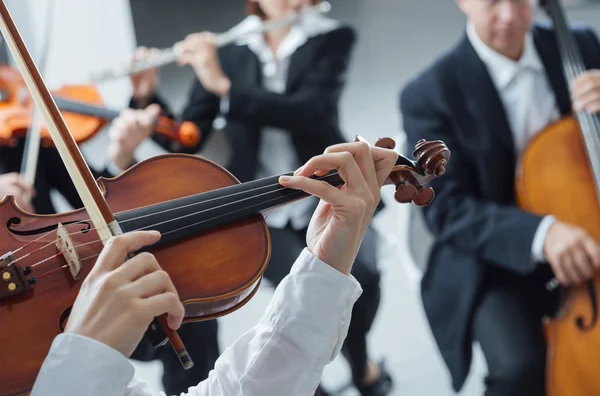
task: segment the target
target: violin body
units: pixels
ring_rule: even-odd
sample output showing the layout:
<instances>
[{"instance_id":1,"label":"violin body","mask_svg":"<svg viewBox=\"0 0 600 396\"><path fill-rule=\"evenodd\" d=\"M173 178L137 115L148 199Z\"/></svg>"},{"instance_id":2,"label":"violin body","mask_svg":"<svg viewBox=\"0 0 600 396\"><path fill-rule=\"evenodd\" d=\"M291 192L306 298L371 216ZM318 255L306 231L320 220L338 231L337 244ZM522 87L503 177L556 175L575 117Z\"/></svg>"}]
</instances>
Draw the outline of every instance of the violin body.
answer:
<instances>
[{"instance_id":1,"label":"violin body","mask_svg":"<svg viewBox=\"0 0 600 396\"><path fill-rule=\"evenodd\" d=\"M579 126L575 118L567 117L550 125L532 140L520 161L516 181L517 200L521 209L541 215L553 214L558 220L583 228L591 237L600 243L600 207L590 166ZM584 285L569 288L563 298L558 313L545 324L548 349L547 356L547 382L548 396L592 395L600 393L600 378L597 373L600 362L600 332L598 326L598 302L600 275L596 275L595 279Z\"/></svg>"},{"instance_id":2,"label":"violin body","mask_svg":"<svg viewBox=\"0 0 600 396\"><path fill-rule=\"evenodd\" d=\"M58 253L57 247L51 246L36 252L34 248L40 248L56 240L55 224L62 223L71 234L81 263L80 279L76 282L67 269L55 271L43 277L38 275L65 266L65 257L61 254L33 267L31 275L38 276L36 283L24 294L0 301L0 344L3 348L0 358L0 396L19 395L30 391L53 339L61 332L70 307L74 302L82 282L90 271L103 247L86 211L82 209L58 215L35 215L22 212L10 197L0 202L0 253L15 251L20 247L35 240L27 249L36 253L14 263L21 268L32 265ZM268 228L261 214L155 249L149 248L164 270L168 272L186 309L185 322L203 320L218 317L234 311L244 305L257 290L270 257L270 240ZM138 164L117 178L98 181L109 206L114 214L239 183L235 177L218 165L199 157L180 154L169 154L151 158ZM5 293L8 283L0 279L1 294ZM17 252L13 260L22 255Z\"/></svg>"},{"instance_id":3,"label":"violin body","mask_svg":"<svg viewBox=\"0 0 600 396\"><path fill-rule=\"evenodd\" d=\"M34 103L28 92L22 76L19 71L7 65L0 65L0 144L13 145L18 138L24 137L31 122L32 112ZM62 111L63 118L77 143L83 143L92 137L108 122L104 119L66 111ZM65 86L51 92L54 95L92 105L102 105L103 101L99 92L94 85L74 85ZM43 144L48 146L53 142L46 126L42 124L41 135Z\"/></svg>"}]
</instances>

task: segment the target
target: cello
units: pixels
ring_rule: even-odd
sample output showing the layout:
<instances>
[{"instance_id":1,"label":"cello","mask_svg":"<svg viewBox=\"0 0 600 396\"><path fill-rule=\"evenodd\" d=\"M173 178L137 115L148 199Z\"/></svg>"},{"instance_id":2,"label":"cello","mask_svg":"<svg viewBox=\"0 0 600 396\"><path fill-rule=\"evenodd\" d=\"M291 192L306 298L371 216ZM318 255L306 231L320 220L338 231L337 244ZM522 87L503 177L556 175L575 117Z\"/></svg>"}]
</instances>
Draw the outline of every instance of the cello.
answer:
<instances>
[{"instance_id":1,"label":"cello","mask_svg":"<svg viewBox=\"0 0 600 396\"><path fill-rule=\"evenodd\" d=\"M582 228L594 239L600 243L600 119L597 114L581 111L551 124L532 139L524 151L517 166L516 187L517 202L522 209L541 215L552 214L559 220ZM544 322L547 344L546 375L547 393L552 396L589 395L600 393L600 378L597 373L598 353L600 346L600 328L598 324L598 305L600 274L583 285L570 287L563 291L560 307L557 313ZM569 84L586 70L579 48L569 28L559 0L544 0L541 4L553 22L564 75ZM553 279L548 287L556 287L559 283Z\"/></svg>"},{"instance_id":2,"label":"cello","mask_svg":"<svg viewBox=\"0 0 600 396\"><path fill-rule=\"evenodd\" d=\"M112 236L133 230L152 229L162 232L161 241L148 248L171 278L185 307L185 322L215 318L237 310L252 298L260 283L270 255L269 231L263 215L266 210L310 196L306 192L281 187L278 176L242 183L220 166L204 158L183 154L166 154L140 162L116 178L94 180L57 106L40 76L13 22L4 0L0 0L0 28L18 62L28 88L41 111L55 144L86 207L57 215L37 215L24 212L15 205L12 196L0 201L0 319L4 325L0 327L0 396L13 396L29 392L54 337L63 330L76 295L107 240ZM395 199L400 203L429 204L434 197L433 189L423 185L443 174L451 154L442 141L421 141L414 147L415 162L400 155L385 184L396 185ZM191 362L176 332L169 330L162 315L157 324L149 327L148 334L164 331L186 368ZM335 170L326 174L310 176L335 186L342 186L345 182ZM394 149L394 140L385 137L377 142L378 146Z\"/></svg>"}]
</instances>

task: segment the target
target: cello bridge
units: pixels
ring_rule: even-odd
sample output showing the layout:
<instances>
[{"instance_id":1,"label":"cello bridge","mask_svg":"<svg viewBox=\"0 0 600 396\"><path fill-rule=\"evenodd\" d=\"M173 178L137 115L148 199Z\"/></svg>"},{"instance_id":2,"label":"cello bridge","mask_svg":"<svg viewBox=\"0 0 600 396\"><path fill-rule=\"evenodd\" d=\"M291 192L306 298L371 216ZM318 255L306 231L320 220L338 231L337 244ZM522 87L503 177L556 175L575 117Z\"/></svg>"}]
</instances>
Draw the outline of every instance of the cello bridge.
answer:
<instances>
[{"instance_id":1,"label":"cello bridge","mask_svg":"<svg viewBox=\"0 0 600 396\"><path fill-rule=\"evenodd\" d=\"M74 281L78 281L81 268L81 262L79 258L78 254L72 239L66 229L63 225L59 223L57 229L57 241L55 244L58 250L58 252L62 253Z\"/></svg>"}]
</instances>

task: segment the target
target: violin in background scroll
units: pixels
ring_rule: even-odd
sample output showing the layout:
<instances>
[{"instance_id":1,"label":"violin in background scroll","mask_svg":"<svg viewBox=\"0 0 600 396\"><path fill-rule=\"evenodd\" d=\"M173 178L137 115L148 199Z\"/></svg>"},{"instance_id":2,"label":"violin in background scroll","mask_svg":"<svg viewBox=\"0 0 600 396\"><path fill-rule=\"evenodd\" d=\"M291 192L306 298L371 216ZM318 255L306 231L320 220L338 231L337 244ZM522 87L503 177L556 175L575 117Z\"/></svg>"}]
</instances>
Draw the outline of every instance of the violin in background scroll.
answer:
<instances>
[{"instance_id":1,"label":"violin in background scroll","mask_svg":"<svg viewBox=\"0 0 600 396\"><path fill-rule=\"evenodd\" d=\"M583 228L595 241L600 241L600 119L598 115L585 112L579 112L552 124L534 138L524 151L518 165L516 177L517 200L522 209L541 215L553 214L558 220ZM600 365L600 328L598 324L598 302L600 282L600 274L582 286L566 288L559 312L546 323L547 341L548 345L546 379L548 396L593 395L600 394L600 377L597 372ZM564 13L558 0L545 0L540 2L553 21L564 74L569 85L586 69L576 42L568 27ZM556 286L559 282L553 281L551 285Z\"/></svg>"},{"instance_id":2,"label":"violin in background scroll","mask_svg":"<svg viewBox=\"0 0 600 396\"><path fill-rule=\"evenodd\" d=\"M53 98L61 112L66 123L76 142L80 144L93 137L104 126L110 121L119 116L119 111L104 107L100 93L94 85L68 85L52 92ZM0 144L9 145L14 144L16 139L24 137L32 120L33 102L21 75L18 71L7 65L0 65ZM201 134L197 126L191 122L185 122L181 123L164 116L159 116L156 121L155 132L176 141L187 147L195 147L201 139ZM50 147L53 143L48 130L44 125L41 132L42 144Z\"/></svg>"},{"instance_id":3,"label":"violin in background scroll","mask_svg":"<svg viewBox=\"0 0 600 396\"><path fill-rule=\"evenodd\" d=\"M308 193L282 187L275 176L240 184L232 174L217 164L201 157L183 154L165 154L142 161L114 179L99 179L98 183L117 222L124 232L145 229L159 230L163 236L157 244L148 248L171 278L186 309L184 323L220 317L237 310L250 300L257 290L270 258L270 236L263 214L271 209L308 197ZM84 209L62 214L45 216L23 213L10 197L0 202L0 316L3 324L0 328L0 396L19 394L30 390L54 337L62 331L81 284L89 272L103 247L96 230ZM396 195L397 200L421 205L434 196L424 184L443 173L451 154L442 141L428 142L420 141L416 149L416 162L400 155L386 183L396 186L397 191L413 191ZM323 176L312 176L335 186L343 186L343 181L335 170ZM393 139L381 139L377 145L383 147L395 146Z\"/></svg>"}]
</instances>

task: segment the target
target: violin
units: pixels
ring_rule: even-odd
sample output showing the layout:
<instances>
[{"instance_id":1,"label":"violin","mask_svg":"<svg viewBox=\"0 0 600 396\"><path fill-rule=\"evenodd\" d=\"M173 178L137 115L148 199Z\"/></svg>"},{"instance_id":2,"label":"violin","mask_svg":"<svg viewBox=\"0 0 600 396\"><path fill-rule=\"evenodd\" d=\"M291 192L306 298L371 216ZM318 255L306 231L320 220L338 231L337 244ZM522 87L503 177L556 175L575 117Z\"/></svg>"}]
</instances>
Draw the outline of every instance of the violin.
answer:
<instances>
[{"instance_id":1,"label":"violin","mask_svg":"<svg viewBox=\"0 0 600 396\"><path fill-rule=\"evenodd\" d=\"M595 241L600 241L600 116L584 112L577 112L550 125L533 138L524 151L517 166L516 183L517 202L522 209L541 215L553 214L558 220L583 228ZM582 286L570 287L564 291L558 313L545 321L547 347L546 377L547 391L549 396L592 395L600 393L600 378L597 374L597 368L600 363L597 352L600 347L600 328L598 324L598 291L600 287L600 274ZM545 0L540 3L553 21L564 74L569 84L586 70L579 48L567 25L566 19L559 0ZM549 283L548 288L556 288L559 282L554 279Z\"/></svg>"},{"instance_id":2,"label":"violin","mask_svg":"<svg viewBox=\"0 0 600 396\"><path fill-rule=\"evenodd\" d=\"M13 22L4 0L0 0L0 28L48 127L50 133L85 206L79 210L55 215L37 215L21 211L10 196L0 201L0 316L5 325L0 327L0 396L19 395L29 392L53 340L64 328L82 282L89 273L109 237L135 230L159 230L163 236L157 244L144 248L153 253L174 284L185 307L184 323L220 317L237 310L250 300L257 291L270 257L270 238L264 215L270 209L310 197L305 192L280 186L278 176L242 183L221 166L204 158L183 154L168 154L150 158L137 164L116 178L94 180L59 110L39 74ZM451 154L444 142L420 140L415 148L413 161L400 155L385 184L396 186L395 198L399 202L427 206L434 198L433 190L425 185L434 178L443 175ZM156 346L168 337L185 369L193 364L176 332L166 327L163 314L146 332ZM336 187L345 183L335 170L324 175L313 176ZM377 141L377 146L393 149L395 144L389 137Z\"/></svg>"},{"instance_id":3,"label":"violin","mask_svg":"<svg viewBox=\"0 0 600 396\"><path fill-rule=\"evenodd\" d=\"M102 98L95 85L66 85L52 92L53 98L76 142L80 144L90 139L109 122L119 116L119 111L104 107ZM22 76L18 71L7 65L0 65L0 144L14 145L17 139L24 137L32 120L33 101L27 90ZM181 123L167 117L159 116L154 125L154 132L179 142L186 147L194 147L199 143L201 136L199 128L193 122L185 122ZM42 126L41 132L42 144L46 146L52 146L53 142L47 127Z\"/></svg>"}]
</instances>

